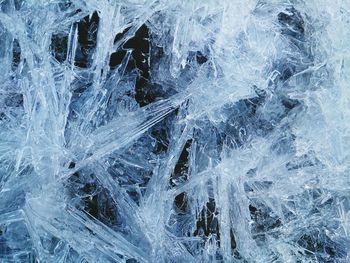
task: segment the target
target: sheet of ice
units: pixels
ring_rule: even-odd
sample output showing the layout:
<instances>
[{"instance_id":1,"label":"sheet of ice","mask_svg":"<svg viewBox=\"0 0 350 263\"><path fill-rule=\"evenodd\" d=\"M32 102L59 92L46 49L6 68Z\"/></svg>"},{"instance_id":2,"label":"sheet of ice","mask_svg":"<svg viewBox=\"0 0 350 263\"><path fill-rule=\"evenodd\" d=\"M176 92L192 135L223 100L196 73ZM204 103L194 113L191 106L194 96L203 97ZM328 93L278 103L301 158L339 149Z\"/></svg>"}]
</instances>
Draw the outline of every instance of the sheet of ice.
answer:
<instances>
[{"instance_id":1,"label":"sheet of ice","mask_svg":"<svg viewBox=\"0 0 350 263\"><path fill-rule=\"evenodd\" d=\"M247 0L243 1L217 0L200 1L126 0L0 0L0 262L163 262L350 262L350 56L350 2L342 0Z\"/></svg>"}]
</instances>

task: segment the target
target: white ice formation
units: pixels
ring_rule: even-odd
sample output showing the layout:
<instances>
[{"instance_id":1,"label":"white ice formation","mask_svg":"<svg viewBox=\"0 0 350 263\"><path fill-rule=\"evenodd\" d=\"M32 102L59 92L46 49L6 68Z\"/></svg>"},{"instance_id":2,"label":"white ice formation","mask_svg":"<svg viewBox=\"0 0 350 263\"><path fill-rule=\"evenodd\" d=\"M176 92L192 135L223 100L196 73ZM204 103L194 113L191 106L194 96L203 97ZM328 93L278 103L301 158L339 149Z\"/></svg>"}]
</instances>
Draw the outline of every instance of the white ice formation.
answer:
<instances>
[{"instance_id":1,"label":"white ice formation","mask_svg":"<svg viewBox=\"0 0 350 263\"><path fill-rule=\"evenodd\" d=\"M230 262L265 263L350 262L350 0L0 0L0 262L38 262L47 263L90 262L163 263Z\"/></svg>"}]
</instances>

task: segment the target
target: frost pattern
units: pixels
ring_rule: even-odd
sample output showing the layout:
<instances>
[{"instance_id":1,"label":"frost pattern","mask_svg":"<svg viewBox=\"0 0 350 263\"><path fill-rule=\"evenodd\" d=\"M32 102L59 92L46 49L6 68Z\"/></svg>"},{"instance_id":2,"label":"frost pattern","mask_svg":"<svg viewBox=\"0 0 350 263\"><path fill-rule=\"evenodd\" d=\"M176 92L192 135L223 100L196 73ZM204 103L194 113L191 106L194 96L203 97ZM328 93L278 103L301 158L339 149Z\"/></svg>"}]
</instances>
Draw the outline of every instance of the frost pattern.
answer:
<instances>
[{"instance_id":1,"label":"frost pattern","mask_svg":"<svg viewBox=\"0 0 350 263\"><path fill-rule=\"evenodd\" d=\"M350 2L346 0L226 0L187 1L143 0L0 0L0 123L0 262L9 262L268 262L350 262L350 81Z\"/></svg>"}]
</instances>

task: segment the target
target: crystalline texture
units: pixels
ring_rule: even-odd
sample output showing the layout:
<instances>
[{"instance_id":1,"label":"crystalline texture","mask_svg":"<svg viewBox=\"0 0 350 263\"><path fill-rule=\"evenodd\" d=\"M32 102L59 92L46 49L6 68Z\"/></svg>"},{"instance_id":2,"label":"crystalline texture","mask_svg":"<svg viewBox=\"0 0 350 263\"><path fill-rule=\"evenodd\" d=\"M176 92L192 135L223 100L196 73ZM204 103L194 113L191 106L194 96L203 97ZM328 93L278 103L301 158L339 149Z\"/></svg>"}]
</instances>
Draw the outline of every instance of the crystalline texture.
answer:
<instances>
[{"instance_id":1,"label":"crystalline texture","mask_svg":"<svg viewBox=\"0 0 350 263\"><path fill-rule=\"evenodd\" d=\"M0 262L9 262L306 262L350 262L350 93L349 89L350 1L298 0L194 1L96 0L0 0L0 241Z\"/></svg>"}]
</instances>

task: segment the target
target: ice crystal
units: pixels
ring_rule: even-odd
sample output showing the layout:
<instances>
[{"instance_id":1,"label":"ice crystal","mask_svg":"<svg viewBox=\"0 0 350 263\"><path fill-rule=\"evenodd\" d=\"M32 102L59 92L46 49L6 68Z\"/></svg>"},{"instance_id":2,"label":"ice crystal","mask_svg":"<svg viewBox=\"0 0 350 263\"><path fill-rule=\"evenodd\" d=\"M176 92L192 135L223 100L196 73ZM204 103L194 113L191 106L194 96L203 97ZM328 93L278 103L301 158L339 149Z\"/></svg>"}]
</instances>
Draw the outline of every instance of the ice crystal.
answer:
<instances>
[{"instance_id":1,"label":"ice crystal","mask_svg":"<svg viewBox=\"0 0 350 263\"><path fill-rule=\"evenodd\" d=\"M350 2L346 0L194 0L188 1L172 0L0 0L0 262L182 262L350 262L350 57Z\"/></svg>"}]
</instances>

